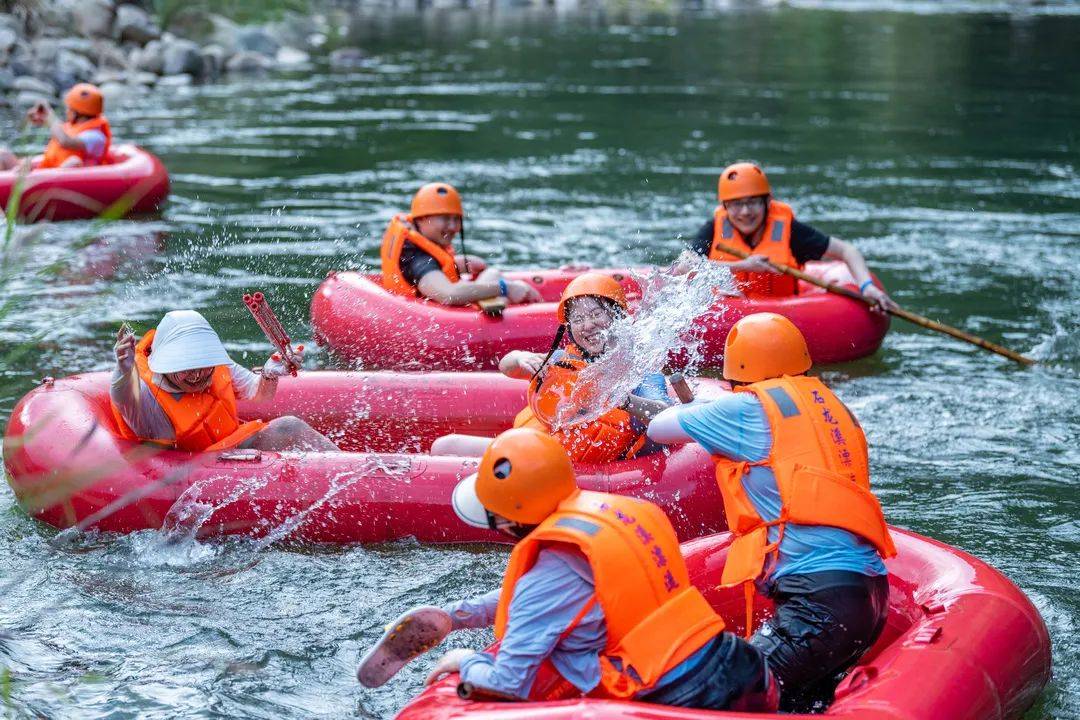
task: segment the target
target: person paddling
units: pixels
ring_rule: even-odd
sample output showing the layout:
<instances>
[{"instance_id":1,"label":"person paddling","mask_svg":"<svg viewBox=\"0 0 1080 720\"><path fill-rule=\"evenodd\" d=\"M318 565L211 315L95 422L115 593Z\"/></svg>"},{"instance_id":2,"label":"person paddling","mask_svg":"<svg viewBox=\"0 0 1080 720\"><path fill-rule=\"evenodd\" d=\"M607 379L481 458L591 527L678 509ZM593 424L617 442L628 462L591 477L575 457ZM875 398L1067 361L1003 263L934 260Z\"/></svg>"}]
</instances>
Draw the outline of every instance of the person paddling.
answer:
<instances>
[{"instance_id":1,"label":"person paddling","mask_svg":"<svg viewBox=\"0 0 1080 720\"><path fill-rule=\"evenodd\" d=\"M116 363L110 387L112 411L123 439L145 441L180 450L198 452L242 448L274 450L338 451L338 446L297 417L285 416L266 422L260 420L241 422L237 409L237 400L270 400L276 392L279 378L290 373L288 365L278 356L269 358L258 375L232 361L216 333L201 314L191 309L168 312L154 329L137 342L128 328L120 328L114 348Z\"/></svg>"},{"instance_id":2,"label":"person paddling","mask_svg":"<svg viewBox=\"0 0 1080 720\"><path fill-rule=\"evenodd\" d=\"M721 581L727 586L743 585L750 616L755 582L775 603L776 611L749 641L764 653L781 686L781 710L800 712L818 710L831 702L839 677L850 669L881 634L887 614L889 588L884 560L896 552L878 500L871 492L866 439L853 413L818 379L806 375L812 363L802 334L789 320L772 312L749 315L734 324L726 340L723 374L736 391L720 399L665 409L650 423L648 436L658 443L697 442L713 455L728 523L734 535Z\"/></svg>"},{"instance_id":3,"label":"person paddling","mask_svg":"<svg viewBox=\"0 0 1080 720\"><path fill-rule=\"evenodd\" d=\"M612 408L595 420L555 427L555 420L563 400L571 397L580 372L592 362L613 348L618 340L613 331L615 321L630 311L622 286L610 276L597 272L586 272L570 282L562 294L557 312L560 325L548 354L514 350L502 358L498 369L509 377L530 380L526 406L515 419L514 427L532 427L552 434L561 442L574 463L604 463L646 455L659 451L662 447L647 440L646 431L648 420L671 404L663 375L656 373L646 376L621 407ZM456 434L438 438L432 445L432 454L480 456L490 442L490 438ZM565 348L560 347L564 336L569 340Z\"/></svg>"},{"instance_id":4,"label":"person paddling","mask_svg":"<svg viewBox=\"0 0 1080 720\"><path fill-rule=\"evenodd\" d=\"M476 256L468 255L455 256L453 241L458 234L464 235L464 212L459 192L449 184L437 182L427 184L420 188L413 198L409 214L400 214L393 217L384 235L380 252L383 284L388 291L402 295L424 297L444 305L465 305L500 296L513 304L543 301L539 292L528 283L502 278L501 273Z\"/></svg>"},{"instance_id":5,"label":"person paddling","mask_svg":"<svg viewBox=\"0 0 1080 720\"><path fill-rule=\"evenodd\" d=\"M798 281L769 267L765 260L801 269L807 261L826 259L840 260L846 263L854 282L865 297L873 302L876 310L882 312L898 307L885 291L875 285L864 257L855 246L838 238L828 236L816 229L797 220L791 207L773 197L771 186L763 170L752 162L738 162L724 169L719 178L718 195L720 203L711 219L703 225L689 243L690 249L726 266L733 272L739 290L750 299L794 296L798 290ZM741 259L724 251L719 245L728 245L751 255L747 259Z\"/></svg>"},{"instance_id":6,"label":"person paddling","mask_svg":"<svg viewBox=\"0 0 1080 720\"><path fill-rule=\"evenodd\" d=\"M37 169L66 168L99 165L108 161L111 144L111 130L108 121L103 113L104 99L100 89L90 83L81 83L72 87L65 95L66 121L62 122L57 119L51 107L44 103L39 103L28 111L26 119L32 125L49 128L50 139L45 149L42 161L37 165ZM7 148L0 148L0 170L11 170L23 162Z\"/></svg>"},{"instance_id":7,"label":"person paddling","mask_svg":"<svg viewBox=\"0 0 1080 720\"><path fill-rule=\"evenodd\" d=\"M497 436L482 457L477 474L465 479L453 491L453 508L465 523L502 532L516 539L500 590L444 608L421 607L398 619L359 664L358 679L369 688L383 684L410 659L439 641L451 629L494 627L499 646L488 653L456 648L444 654L426 679L429 684L450 673L460 673L458 694L474 699L557 700L587 695L702 709L757 711L775 710L776 688L761 652L724 629L724 622L689 579L673 527L661 508L647 501L618 495L579 490L567 452L552 436L530 428L517 428Z\"/></svg>"}]
</instances>

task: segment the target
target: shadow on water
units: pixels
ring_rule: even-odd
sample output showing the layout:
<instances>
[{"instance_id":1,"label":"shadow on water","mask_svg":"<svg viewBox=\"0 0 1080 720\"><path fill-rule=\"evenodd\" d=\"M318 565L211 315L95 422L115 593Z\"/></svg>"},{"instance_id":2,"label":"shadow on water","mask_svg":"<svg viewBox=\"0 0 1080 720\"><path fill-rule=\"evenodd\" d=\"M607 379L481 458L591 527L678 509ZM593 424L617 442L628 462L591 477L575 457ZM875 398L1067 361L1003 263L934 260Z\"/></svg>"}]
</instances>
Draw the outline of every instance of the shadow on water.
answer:
<instances>
[{"instance_id":1,"label":"shadow on water","mask_svg":"<svg viewBox=\"0 0 1080 720\"><path fill-rule=\"evenodd\" d=\"M423 181L444 178L464 190L471 251L511 268L583 262L605 267L669 263L712 212L717 172L730 160L763 161L778 193L808 223L858 244L893 295L908 308L1047 361L1030 370L897 321L876 357L820 370L868 430L875 481L892 521L971 551L1003 570L1034 598L1054 637L1055 680L1029 718L1080 716L1078 601L1072 587L1080 541L1075 469L1080 463L1080 328L1077 321L1080 173L1075 153L1080 77L1073 69L1080 18L1062 4L896 2L886 6L827 0L709 13L609 8L581 14L534 9L357 18L344 38L369 50L366 66L184 88L109 110L116 131L160 155L172 172L173 194L163 219L111 225L100 244L80 245L87 224L49 225L15 249L26 269L4 287L19 310L0 318L0 342L31 346L5 365L0 388L4 416L40 376L109 368L112 337L121 320L147 330L166 310L191 306L205 312L238 362L254 365L269 352L239 301L246 290L270 291L286 328L306 328L310 295L329 269L374 267L384 225ZM65 538L27 518L5 489L0 524L5 576L22 578L3 598L0 662L8 668L9 708L22 715L180 717L388 717L419 687L432 659L419 662L382 690L363 693L352 678L357 656L405 606L447 601L498 585L506 550L426 547L406 542L377 547L313 548L246 540L198 542L199 501L179 513L172 532ZM476 632L454 642L477 647L486 637Z\"/></svg>"}]
</instances>

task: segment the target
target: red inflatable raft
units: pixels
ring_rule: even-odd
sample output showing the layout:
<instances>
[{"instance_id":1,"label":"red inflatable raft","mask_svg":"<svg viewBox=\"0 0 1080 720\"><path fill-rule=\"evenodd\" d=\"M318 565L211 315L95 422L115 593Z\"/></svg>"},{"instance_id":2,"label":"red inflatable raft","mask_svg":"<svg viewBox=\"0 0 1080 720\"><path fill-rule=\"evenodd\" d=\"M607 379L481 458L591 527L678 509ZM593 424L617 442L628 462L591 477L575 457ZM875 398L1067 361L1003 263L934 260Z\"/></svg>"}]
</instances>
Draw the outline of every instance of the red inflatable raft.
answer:
<instances>
[{"instance_id":1,"label":"red inflatable raft","mask_svg":"<svg viewBox=\"0 0 1080 720\"><path fill-rule=\"evenodd\" d=\"M823 717L874 720L977 720L1019 718L1036 698L1050 678L1051 651L1047 628L1035 607L1013 583L984 562L958 550L909 532L893 529L899 556L887 562L891 587L889 617L881 638L837 688L836 699ZM750 714L691 710L639 703L592 699L540 703L472 702L458 699L456 674L425 690L399 713L396 720L570 720L580 718L679 720L764 717ZM730 535L722 534L696 540L683 545L691 578L736 633L744 631L742 589L717 589ZM759 596L762 617L772 611L767 601Z\"/></svg>"},{"instance_id":2,"label":"red inflatable raft","mask_svg":"<svg viewBox=\"0 0 1080 720\"><path fill-rule=\"evenodd\" d=\"M121 215L142 214L158 211L170 190L168 175L160 160L147 151L129 143L112 148L110 163L91 167L33 170L26 176L24 188L19 203L18 218L25 222L74 220L95 218L115 206ZM18 177L15 171L0 172L0 206L6 209Z\"/></svg>"},{"instance_id":3,"label":"red inflatable raft","mask_svg":"<svg viewBox=\"0 0 1080 720\"><path fill-rule=\"evenodd\" d=\"M392 294L383 289L379 276L347 272L332 272L315 293L311 306L311 321L316 340L345 360L367 368L412 369L490 369L509 350L548 351L557 325L554 306L565 286L584 269L507 272L506 277L525 281L534 286L548 302L508 307L499 318L488 317L473 306L449 307L424 300ZM789 318L804 332L814 363L830 363L852 360L874 353L880 345L889 326L888 318L869 311L864 305L800 281L800 293L795 297L771 300L722 299L713 312L701 316L693 332L700 333L703 366L720 367L726 334L738 319L755 312L777 312ZM849 277L843 263L810 263L806 271L820 277ZM641 292L626 270L603 270L622 282L632 302Z\"/></svg>"},{"instance_id":4,"label":"red inflatable raft","mask_svg":"<svg viewBox=\"0 0 1080 720\"><path fill-rule=\"evenodd\" d=\"M9 481L21 503L35 516L57 528L79 527L124 532L197 523L200 537L228 533L332 543L377 542L412 536L423 542L498 541L502 536L465 526L453 513L450 502L453 486L475 469L476 459L421 455L439 435L455 432L494 436L508 427L525 402L525 382L489 373L443 373L421 374L313 372L282 380L273 403L240 403L243 419L298 415L336 441L347 453L275 453L252 451L195 454L154 448L118 438L108 399L109 374L98 373L45 382L17 403L6 431L4 458ZM582 487L645 497L663 506L684 539L725 528L712 460L698 445L686 445L671 452L605 465L581 466ZM701 380L698 393L722 392L718 382Z\"/></svg>"}]
</instances>

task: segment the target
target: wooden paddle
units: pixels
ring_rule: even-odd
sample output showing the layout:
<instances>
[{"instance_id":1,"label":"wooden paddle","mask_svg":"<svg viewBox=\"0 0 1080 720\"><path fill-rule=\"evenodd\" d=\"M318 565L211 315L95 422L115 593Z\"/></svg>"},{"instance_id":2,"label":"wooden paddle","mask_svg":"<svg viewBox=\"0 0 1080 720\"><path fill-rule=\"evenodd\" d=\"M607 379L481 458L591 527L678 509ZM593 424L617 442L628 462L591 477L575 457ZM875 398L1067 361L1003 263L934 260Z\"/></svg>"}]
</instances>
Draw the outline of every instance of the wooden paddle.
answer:
<instances>
[{"instance_id":1,"label":"wooden paddle","mask_svg":"<svg viewBox=\"0 0 1080 720\"><path fill-rule=\"evenodd\" d=\"M890 314L925 328L946 334L1008 358L1024 365L1034 365L1036 361L1009 349L958 329L905 310L899 308L886 310ZM797 269L765 260L770 266L780 272L805 281L832 293L844 296L871 306L875 306L874 302L865 297L860 293L839 285L824 282ZM750 254L717 241L716 248L739 258L747 259Z\"/></svg>"}]
</instances>

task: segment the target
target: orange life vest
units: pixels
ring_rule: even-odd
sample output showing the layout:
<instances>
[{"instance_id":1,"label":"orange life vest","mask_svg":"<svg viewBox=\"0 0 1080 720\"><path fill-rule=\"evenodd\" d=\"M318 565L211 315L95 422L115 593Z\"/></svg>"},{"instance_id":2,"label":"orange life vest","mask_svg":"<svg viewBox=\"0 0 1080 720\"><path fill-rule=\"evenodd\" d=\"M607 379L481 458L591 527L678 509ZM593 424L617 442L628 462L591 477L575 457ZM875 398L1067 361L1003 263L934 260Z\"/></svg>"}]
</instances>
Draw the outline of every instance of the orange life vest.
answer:
<instances>
[{"instance_id":1,"label":"orange life vest","mask_svg":"<svg viewBox=\"0 0 1080 720\"><path fill-rule=\"evenodd\" d=\"M723 631L724 622L690 581L673 527L661 508L647 501L613 494L577 490L513 549L506 571L495 617L495 636L501 640L507 629L510 603L516 583L532 568L542 547L553 542L575 545L588 560L594 575L595 595L571 623L570 631L597 601L604 613L608 641L600 657L601 680L593 695L626 698L651 687L666 673Z\"/></svg>"},{"instance_id":2,"label":"orange life vest","mask_svg":"<svg viewBox=\"0 0 1080 720\"><path fill-rule=\"evenodd\" d=\"M770 200L761 238L756 246L751 247L731 222L723 205L718 206L714 213L714 236L709 258L713 260L736 261L741 259L718 248L716 243L722 243L753 255L760 255L775 263L801 269L792 251L790 241L794 215L791 206L776 200ZM734 272L738 287L748 298L781 297L797 294L798 284L796 279L788 275L765 273Z\"/></svg>"},{"instance_id":3,"label":"orange life vest","mask_svg":"<svg viewBox=\"0 0 1080 720\"><path fill-rule=\"evenodd\" d=\"M108 161L111 145L111 130L108 122L103 114L79 123L63 123L63 130L68 135L74 137L83 132L91 130L99 130L104 134L106 141L100 162L103 164ZM56 139L52 137L46 146L43 159L38 168L59 168L66 160L72 157L78 157L85 163L87 159L86 152L64 148Z\"/></svg>"},{"instance_id":4,"label":"orange life vest","mask_svg":"<svg viewBox=\"0 0 1080 720\"><path fill-rule=\"evenodd\" d=\"M567 346L565 357L547 367L530 383L527 396L528 404L515 418L514 427L532 427L549 433L561 443L574 463L603 463L632 458L645 445L646 437L645 431L635 429L628 412L620 408L613 408L595 420L554 430L541 418L554 416L560 402L572 393L580 371L588 365L579 349L572 344Z\"/></svg>"},{"instance_id":5,"label":"orange life vest","mask_svg":"<svg viewBox=\"0 0 1080 720\"><path fill-rule=\"evenodd\" d=\"M414 296L418 294L416 287L407 281L400 266L401 255L406 243L411 243L434 258L447 278L452 282L457 282L459 278L453 248L445 248L425 237L416 230L410 216L404 214L394 215L382 239L381 252L382 281L385 288L391 292L401 295Z\"/></svg>"},{"instance_id":6,"label":"orange life vest","mask_svg":"<svg viewBox=\"0 0 1080 720\"><path fill-rule=\"evenodd\" d=\"M113 403L112 410L122 437L129 440L154 442L190 452L217 451L234 447L263 428L265 423L259 420L240 423L230 371L226 366L215 366L210 386L203 392L183 393L179 399L153 382L153 374L148 363L155 330L150 330L136 346L135 365L138 375L160 405L174 428L175 440L138 437L125 422L118 408Z\"/></svg>"},{"instance_id":7,"label":"orange life vest","mask_svg":"<svg viewBox=\"0 0 1080 720\"><path fill-rule=\"evenodd\" d=\"M870 489L867 446L864 433L851 411L819 379L807 376L786 376L735 388L739 392L753 392L764 409L772 435L772 446L768 458L753 463L716 456L717 477L730 530L734 536L723 572L722 585L729 586L743 583L747 601L747 634L750 630L754 580L763 574L766 556L778 554L786 523L830 526L846 530L870 542L884 559L897 555L879 502ZM759 515L745 491L741 480L753 465L770 467L776 479L782 503L779 519L769 522ZM775 543L768 543L768 527L777 526L779 535Z\"/></svg>"}]
</instances>

